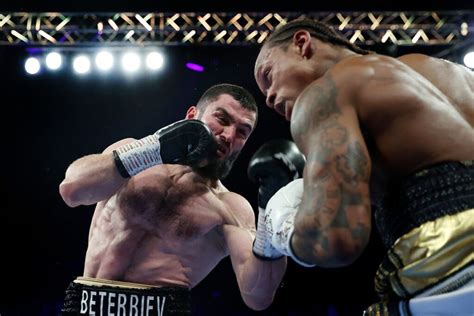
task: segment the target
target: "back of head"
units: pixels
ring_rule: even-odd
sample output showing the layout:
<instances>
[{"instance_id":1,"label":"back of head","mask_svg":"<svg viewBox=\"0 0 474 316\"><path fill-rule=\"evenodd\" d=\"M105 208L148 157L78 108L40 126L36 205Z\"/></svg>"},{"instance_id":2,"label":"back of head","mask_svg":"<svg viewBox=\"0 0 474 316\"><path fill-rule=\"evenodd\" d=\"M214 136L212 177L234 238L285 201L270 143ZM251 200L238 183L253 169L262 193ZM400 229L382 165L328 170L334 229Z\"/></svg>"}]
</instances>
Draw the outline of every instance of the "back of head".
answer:
<instances>
[{"instance_id":1,"label":"back of head","mask_svg":"<svg viewBox=\"0 0 474 316\"><path fill-rule=\"evenodd\" d=\"M232 84L224 83L215 85L206 90L199 100L197 104L197 108L203 113L205 108L206 108L207 104L216 100L223 94L227 94L233 97L244 108L256 113L258 118L258 108L255 100L252 94L244 88L240 86Z\"/></svg>"},{"instance_id":2,"label":"back of head","mask_svg":"<svg viewBox=\"0 0 474 316\"><path fill-rule=\"evenodd\" d=\"M291 41L295 33L300 30L306 30L313 36L324 42L330 43L336 45L341 46L360 54L369 54L370 51L362 49L351 42L338 33L330 26L322 22L306 18L301 19L295 19L276 29L266 40L264 46L269 47L282 46L282 48L286 49Z\"/></svg>"}]
</instances>

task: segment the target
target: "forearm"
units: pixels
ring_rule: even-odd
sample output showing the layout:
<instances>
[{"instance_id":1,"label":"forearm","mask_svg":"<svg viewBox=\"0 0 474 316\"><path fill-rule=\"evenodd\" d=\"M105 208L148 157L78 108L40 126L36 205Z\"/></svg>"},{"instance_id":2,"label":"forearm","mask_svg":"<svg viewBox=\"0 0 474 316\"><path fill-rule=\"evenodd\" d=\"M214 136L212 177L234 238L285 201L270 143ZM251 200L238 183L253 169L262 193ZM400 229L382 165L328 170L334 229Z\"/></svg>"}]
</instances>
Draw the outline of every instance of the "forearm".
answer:
<instances>
[{"instance_id":1,"label":"forearm","mask_svg":"<svg viewBox=\"0 0 474 316\"><path fill-rule=\"evenodd\" d=\"M286 257L271 261L267 261L256 258L254 255L250 255L242 267L239 274L237 275L239 287L244 301L247 306L255 310L263 310L270 306L273 301L274 296L280 284L286 269L287 262Z\"/></svg>"},{"instance_id":2,"label":"forearm","mask_svg":"<svg viewBox=\"0 0 474 316\"><path fill-rule=\"evenodd\" d=\"M340 181L338 175L334 175L325 177L321 176L315 177L308 176L305 180L304 194L294 220L294 231L291 241L291 247L296 255L305 261L314 263L324 267L337 267L349 265L360 255L367 244L371 229L370 218L370 202L368 196L368 187L366 181L359 181L362 183L349 183Z\"/></svg>"},{"instance_id":3,"label":"forearm","mask_svg":"<svg viewBox=\"0 0 474 316\"><path fill-rule=\"evenodd\" d=\"M66 172L65 178L60 185L60 194L68 206L73 207L80 205L89 205L94 204L107 198L114 194L127 180L119 174L115 165L112 153L99 154L89 155L81 158L72 163L68 168Z\"/></svg>"}]
</instances>

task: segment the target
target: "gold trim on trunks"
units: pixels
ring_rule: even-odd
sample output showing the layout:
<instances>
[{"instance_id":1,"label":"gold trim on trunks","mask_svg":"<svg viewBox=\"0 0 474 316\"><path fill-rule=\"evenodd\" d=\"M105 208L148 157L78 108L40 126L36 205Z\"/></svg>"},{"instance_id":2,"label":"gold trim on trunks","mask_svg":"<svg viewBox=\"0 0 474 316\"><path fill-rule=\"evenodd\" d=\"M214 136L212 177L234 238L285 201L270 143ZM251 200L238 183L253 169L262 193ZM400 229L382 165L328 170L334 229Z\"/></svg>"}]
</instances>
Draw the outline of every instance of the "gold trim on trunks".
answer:
<instances>
[{"instance_id":1,"label":"gold trim on trunks","mask_svg":"<svg viewBox=\"0 0 474 316\"><path fill-rule=\"evenodd\" d=\"M119 281L102 279L86 277L78 277L72 282L91 286L112 286L122 288L126 288L143 289L160 288L155 286L143 284Z\"/></svg>"},{"instance_id":2,"label":"gold trim on trunks","mask_svg":"<svg viewBox=\"0 0 474 316\"><path fill-rule=\"evenodd\" d=\"M474 208L451 215L447 215L421 225L398 239L388 252L386 258L379 268L376 274L376 291L382 296L388 298L395 294L400 298L405 299L413 297L419 294L424 290L437 284L474 262Z\"/></svg>"}]
</instances>

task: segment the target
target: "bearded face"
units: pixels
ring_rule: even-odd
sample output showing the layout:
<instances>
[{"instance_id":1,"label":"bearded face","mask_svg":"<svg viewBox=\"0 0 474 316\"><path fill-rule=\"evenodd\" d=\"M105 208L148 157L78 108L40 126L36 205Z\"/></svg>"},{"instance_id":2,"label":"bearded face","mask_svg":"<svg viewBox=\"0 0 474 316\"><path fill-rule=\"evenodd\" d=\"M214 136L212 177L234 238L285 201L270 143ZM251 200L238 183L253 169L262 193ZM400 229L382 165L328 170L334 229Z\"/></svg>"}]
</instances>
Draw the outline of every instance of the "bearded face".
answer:
<instances>
[{"instance_id":1,"label":"bearded face","mask_svg":"<svg viewBox=\"0 0 474 316\"><path fill-rule=\"evenodd\" d=\"M238 157L241 151L235 152L231 154L228 158L224 159L219 159L217 158L210 163L204 167L195 169L195 171L204 177L212 179L212 180L223 179L229 174L235 161Z\"/></svg>"}]
</instances>

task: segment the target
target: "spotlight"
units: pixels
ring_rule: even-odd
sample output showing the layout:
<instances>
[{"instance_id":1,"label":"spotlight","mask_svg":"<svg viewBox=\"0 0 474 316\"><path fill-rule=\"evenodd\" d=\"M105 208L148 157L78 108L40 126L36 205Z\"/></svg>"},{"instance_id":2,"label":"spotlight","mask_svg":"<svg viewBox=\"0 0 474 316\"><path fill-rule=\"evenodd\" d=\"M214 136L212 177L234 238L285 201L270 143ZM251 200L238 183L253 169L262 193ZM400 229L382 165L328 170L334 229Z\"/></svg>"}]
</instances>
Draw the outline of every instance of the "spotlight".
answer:
<instances>
[{"instance_id":1,"label":"spotlight","mask_svg":"<svg viewBox=\"0 0 474 316\"><path fill-rule=\"evenodd\" d=\"M136 53L130 52L123 55L122 60L122 65L123 69L127 72L134 72L138 70L141 64L139 56Z\"/></svg>"},{"instance_id":2,"label":"spotlight","mask_svg":"<svg viewBox=\"0 0 474 316\"><path fill-rule=\"evenodd\" d=\"M111 69L114 63L113 56L110 52L104 51L100 51L96 56L95 61L96 65L99 69L103 71L107 71Z\"/></svg>"},{"instance_id":3,"label":"spotlight","mask_svg":"<svg viewBox=\"0 0 474 316\"><path fill-rule=\"evenodd\" d=\"M46 65L49 69L54 70L56 70L60 68L62 63L62 58L60 54L56 52L50 52L46 57L45 62L46 60Z\"/></svg>"},{"instance_id":4,"label":"spotlight","mask_svg":"<svg viewBox=\"0 0 474 316\"><path fill-rule=\"evenodd\" d=\"M73 67L76 73L81 74L85 74L89 72L90 70L91 65L90 61L88 57L84 55L80 55L76 57L75 56L73 63Z\"/></svg>"},{"instance_id":5,"label":"spotlight","mask_svg":"<svg viewBox=\"0 0 474 316\"><path fill-rule=\"evenodd\" d=\"M464 64L468 67L472 69L474 69L474 51L469 51L471 52L466 53L463 59Z\"/></svg>"},{"instance_id":6,"label":"spotlight","mask_svg":"<svg viewBox=\"0 0 474 316\"><path fill-rule=\"evenodd\" d=\"M29 74L33 75L38 73L39 72L41 67L38 59L34 57L29 57L25 62L25 71Z\"/></svg>"},{"instance_id":7,"label":"spotlight","mask_svg":"<svg viewBox=\"0 0 474 316\"><path fill-rule=\"evenodd\" d=\"M146 57L146 64L149 69L154 71L158 70L162 68L164 63L164 59L162 54L157 52L150 52Z\"/></svg>"}]
</instances>

